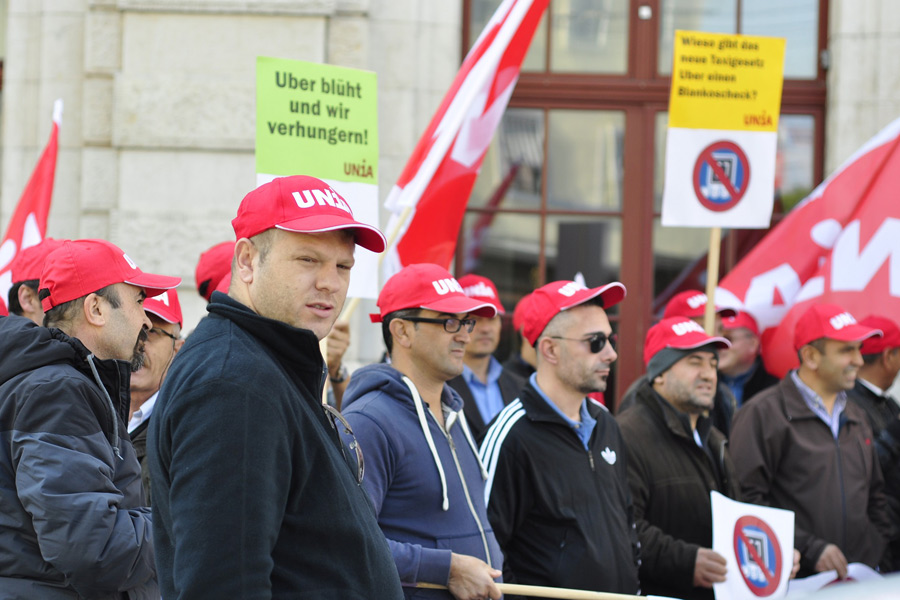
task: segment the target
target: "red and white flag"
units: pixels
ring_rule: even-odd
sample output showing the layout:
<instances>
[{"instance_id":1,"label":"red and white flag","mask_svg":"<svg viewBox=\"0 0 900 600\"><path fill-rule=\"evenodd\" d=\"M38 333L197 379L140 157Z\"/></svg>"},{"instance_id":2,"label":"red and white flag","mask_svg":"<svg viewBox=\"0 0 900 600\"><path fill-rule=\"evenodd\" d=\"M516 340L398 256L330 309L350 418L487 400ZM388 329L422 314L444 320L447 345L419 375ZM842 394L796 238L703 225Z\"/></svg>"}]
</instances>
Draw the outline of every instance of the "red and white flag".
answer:
<instances>
[{"instance_id":1,"label":"red and white flag","mask_svg":"<svg viewBox=\"0 0 900 600\"><path fill-rule=\"evenodd\" d=\"M465 59L452 84L384 204L393 213L386 230L391 234L399 228L395 243L388 249L384 262L385 278L411 263L432 262L447 268L452 259L465 208L486 151L505 110L519 76L521 65L538 24L550 0L503 0ZM401 216L408 207L413 213L404 221Z\"/></svg>"},{"instance_id":2,"label":"red and white flag","mask_svg":"<svg viewBox=\"0 0 900 600\"><path fill-rule=\"evenodd\" d=\"M896 192L900 187L900 119L896 119L871 139L799 204L721 281L716 297L717 304L744 308L756 317L763 332L763 356L767 370L780 377L799 364L793 344L794 326L799 316L812 304L833 303L842 306L858 319L871 315L882 315L900 323L900 203Z\"/></svg>"},{"instance_id":3,"label":"red and white flag","mask_svg":"<svg viewBox=\"0 0 900 600\"><path fill-rule=\"evenodd\" d=\"M63 107L62 99L58 99L54 104L52 130L47 144L26 186L0 245L0 309L5 315L8 290L12 286L10 266L13 260L20 250L40 243L45 237L47 222L52 196L57 156L59 128L61 123Z\"/></svg>"}]
</instances>

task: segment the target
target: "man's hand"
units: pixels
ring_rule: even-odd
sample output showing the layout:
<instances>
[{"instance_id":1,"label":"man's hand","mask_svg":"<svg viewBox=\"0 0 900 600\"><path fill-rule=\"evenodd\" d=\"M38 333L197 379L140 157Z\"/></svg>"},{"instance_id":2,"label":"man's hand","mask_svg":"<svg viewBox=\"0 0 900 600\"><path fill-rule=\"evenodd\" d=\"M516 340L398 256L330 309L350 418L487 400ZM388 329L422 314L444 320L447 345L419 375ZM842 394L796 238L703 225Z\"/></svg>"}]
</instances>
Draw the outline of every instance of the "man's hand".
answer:
<instances>
[{"instance_id":1,"label":"man's hand","mask_svg":"<svg viewBox=\"0 0 900 600\"><path fill-rule=\"evenodd\" d=\"M712 588L713 583L720 583L726 581L727 567L726 559L712 550L707 548L699 548L695 562L693 582L696 587Z\"/></svg>"},{"instance_id":2,"label":"man's hand","mask_svg":"<svg viewBox=\"0 0 900 600\"><path fill-rule=\"evenodd\" d=\"M844 580L847 576L847 570L848 564L846 558L840 549L834 544L827 544L815 565L815 571L820 572L831 570L836 570L839 578Z\"/></svg>"},{"instance_id":3,"label":"man's hand","mask_svg":"<svg viewBox=\"0 0 900 600\"><path fill-rule=\"evenodd\" d=\"M795 548L793 551L793 564L790 576L790 580L791 579L795 578L800 568L800 563L801 555L799 551Z\"/></svg>"},{"instance_id":4,"label":"man's hand","mask_svg":"<svg viewBox=\"0 0 900 600\"><path fill-rule=\"evenodd\" d=\"M350 344L350 334L349 323L345 321L337 321L328 335L326 358L326 362L330 377L335 378L338 376L343 357Z\"/></svg>"},{"instance_id":5,"label":"man's hand","mask_svg":"<svg viewBox=\"0 0 900 600\"><path fill-rule=\"evenodd\" d=\"M492 568L485 562L472 556L453 553L451 557L450 571L448 583L448 589L453 596L459 600L499 600L502 595L494 580L502 575L501 571Z\"/></svg>"}]
</instances>

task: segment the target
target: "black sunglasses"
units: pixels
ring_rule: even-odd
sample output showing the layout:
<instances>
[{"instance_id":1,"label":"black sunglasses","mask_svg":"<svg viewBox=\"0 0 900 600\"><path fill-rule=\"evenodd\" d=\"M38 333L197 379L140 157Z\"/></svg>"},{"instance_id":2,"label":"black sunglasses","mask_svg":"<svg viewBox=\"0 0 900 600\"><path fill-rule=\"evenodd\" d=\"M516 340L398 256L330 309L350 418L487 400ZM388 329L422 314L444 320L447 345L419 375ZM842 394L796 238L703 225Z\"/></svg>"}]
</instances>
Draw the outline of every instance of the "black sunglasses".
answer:
<instances>
[{"instance_id":1,"label":"black sunglasses","mask_svg":"<svg viewBox=\"0 0 900 600\"><path fill-rule=\"evenodd\" d=\"M349 447L355 451L357 460L357 482L361 485L364 475L364 460L362 450L358 441L354 434L350 425L340 412L333 407L327 404L322 404L323 407L330 418L331 425L338 431L340 431L337 422L339 421L344 430L352 439ZM343 454L343 442L341 445Z\"/></svg>"},{"instance_id":2,"label":"black sunglasses","mask_svg":"<svg viewBox=\"0 0 900 600\"><path fill-rule=\"evenodd\" d=\"M408 317L397 317L405 320L415 322L442 324L444 329L447 333L457 333L464 325L469 333L473 332L476 323L475 319L443 318Z\"/></svg>"},{"instance_id":3,"label":"black sunglasses","mask_svg":"<svg viewBox=\"0 0 900 600\"><path fill-rule=\"evenodd\" d=\"M557 339L589 343L589 351L594 354L601 352L607 343L608 342L613 350L615 350L617 337L615 333L608 336L603 332L592 334L589 338L569 338L558 336L548 336L552 339Z\"/></svg>"}]
</instances>

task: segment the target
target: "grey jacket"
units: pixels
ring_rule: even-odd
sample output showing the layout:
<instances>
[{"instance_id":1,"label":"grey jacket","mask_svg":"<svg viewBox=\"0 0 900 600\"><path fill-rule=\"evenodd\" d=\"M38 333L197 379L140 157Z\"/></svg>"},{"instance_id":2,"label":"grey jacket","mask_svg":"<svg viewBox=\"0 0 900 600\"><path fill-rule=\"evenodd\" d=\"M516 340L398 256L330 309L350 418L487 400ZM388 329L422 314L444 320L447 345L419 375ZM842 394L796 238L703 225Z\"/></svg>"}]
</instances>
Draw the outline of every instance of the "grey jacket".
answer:
<instances>
[{"instance_id":1,"label":"grey jacket","mask_svg":"<svg viewBox=\"0 0 900 600\"><path fill-rule=\"evenodd\" d=\"M129 405L130 366L125 361L97 360L81 343L58 330L39 327L22 317L0 317L0 599L158 599L149 508L145 508L138 463L123 421Z\"/></svg>"}]
</instances>

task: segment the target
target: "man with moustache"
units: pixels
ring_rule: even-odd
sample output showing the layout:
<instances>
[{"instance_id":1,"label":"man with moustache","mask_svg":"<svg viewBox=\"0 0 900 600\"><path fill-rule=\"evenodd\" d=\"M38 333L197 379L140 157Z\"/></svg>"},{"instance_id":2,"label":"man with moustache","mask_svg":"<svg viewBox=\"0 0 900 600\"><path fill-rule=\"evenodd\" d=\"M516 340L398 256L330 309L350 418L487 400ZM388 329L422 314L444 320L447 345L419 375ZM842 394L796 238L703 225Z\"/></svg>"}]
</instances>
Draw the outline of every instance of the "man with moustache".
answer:
<instances>
[{"instance_id":1,"label":"man with moustache","mask_svg":"<svg viewBox=\"0 0 900 600\"><path fill-rule=\"evenodd\" d=\"M489 473L485 494L490 521L505 557L503 576L510 583L571 588L626 594L640 594L638 575L640 553L627 477L628 460L618 425L606 408L588 400L587 394L604 391L612 363L617 359L607 310L625 297L625 286L617 282L591 289L573 281L556 281L533 291L522 320L524 337L536 349L537 368L517 399L502 410L491 425L481 445L481 458Z\"/></svg>"},{"instance_id":2,"label":"man with moustache","mask_svg":"<svg viewBox=\"0 0 900 600\"><path fill-rule=\"evenodd\" d=\"M713 404L716 391L717 352L730 346L725 338L708 336L699 324L687 317L664 318L647 332L644 348L646 374L636 387L633 405L617 416L629 453L628 476L635 507L636 523L642 551L641 580L644 593L686 599L713 600L713 583L725 581L726 559L712 550L712 528L710 492L716 491L732 499L739 499L738 485L726 446L726 440L707 415Z\"/></svg>"},{"instance_id":3,"label":"man with moustache","mask_svg":"<svg viewBox=\"0 0 900 600\"><path fill-rule=\"evenodd\" d=\"M143 309L144 299L180 284L180 279L143 273L120 248L101 240L67 241L46 258L39 285L45 328L17 315L0 319L0 495L3 516L0 520L0 596L18 598L159 598L153 555L150 509L146 507L140 479L140 467L125 430L131 372L141 366L149 321Z\"/></svg>"},{"instance_id":4,"label":"man with moustache","mask_svg":"<svg viewBox=\"0 0 900 600\"><path fill-rule=\"evenodd\" d=\"M346 417L356 435L365 457L365 477L363 484L374 502L379 524L390 545L401 580L407 584L425 583L446 586L449 590L418 590L409 586L405 591L407 598L475 600L502 596L493 579L499 577L502 558L483 506L484 474L472 435L463 416L462 399L446 382L462 372L465 348L475 325L474 316L489 318L495 316L495 304L466 296L460 285L445 268L432 264L416 264L405 267L386 282L378 298L379 312L371 317L382 324L382 332L391 363L367 366L355 372L344 397Z\"/></svg>"},{"instance_id":5,"label":"man with moustache","mask_svg":"<svg viewBox=\"0 0 900 600\"><path fill-rule=\"evenodd\" d=\"M144 346L145 350L143 366L131 375L131 399L128 426L128 432L141 466L141 476L148 503L150 502L150 485L149 462L146 457L147 435L150 419L159 391L168 369L184 342L181 337L182 311L176 289L171 289L144 301L144 309L151 323Z\"/></svg>"},{"instance_id":6,"label":"man with moustache","mask_svg":"<svg viewBox=\"0 0 900 600\"><path fill-rule=\"evenodd\" d=\"M863 360L860 350L863 341L882 334L881 330L862 325L839 305L826 304L810 306L797 321L793 341L801 362L799 368L788 373L779 384L759 393L736 414L730 446L744 498L748 502L792 510L795 514L795 547L801 552L800 577L834 569L842 579L846 577L848 562L860 562L876 568L882 558L891 526L887 516L882 474L875 451L872 432L863 409L847 399L847 392L853 389Z\"/></svg>"},{"instance_id":7,"label":"man with moustache","mask_svg":"<svg viewBox=\"0 0 900 600\"><path fill-rule=\"evenodd\" d=\"M471 431L476 440L480 440L486 430L487 425L502 408L516 398L524 384L524 380L512 374L493 355L499 345L502 325L501 319L505 311L494 283L485 277L469 273L458 280L467 296L493 305L498 312L492 318L475 316L475 325L465 349L463 373L447 383L459 393L464 403L464 413Z\"/></svg>"},{"instance_id":8,"label":"man with moustache","mask_svg":"<svg viewBox=\"0 0 900 600\"><path fill-rule=\"evenodd\" d=\"M245 195L232 222L236 237L228 295L213 291L204 317L172 362L153 411L148 438L154 519L153 528L161 591L166 600L184 599L259 598L398 599L402 597L398 574L362 483L363 461L353 459L338 435L345 427L338 412L321 401L327 371L319 345L336 320L346 299L356 244L375 252L384 251L385 238L375 227L356 221L346 200L324 181L301 175L277 178Z\"/></svg>"}]
</instances>

